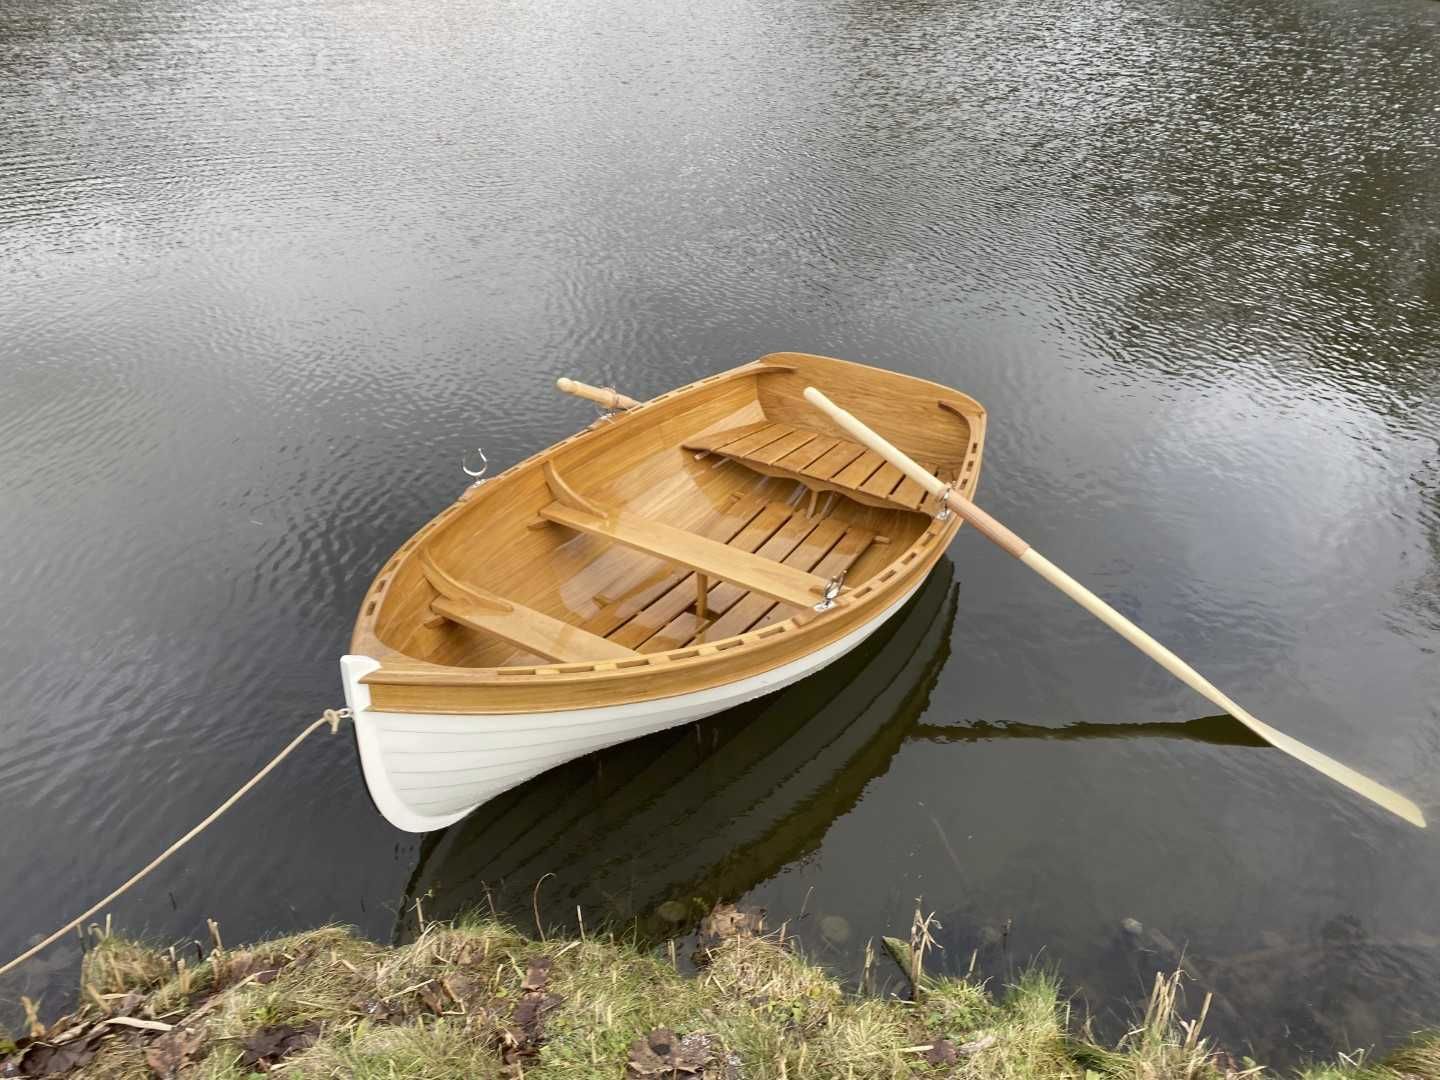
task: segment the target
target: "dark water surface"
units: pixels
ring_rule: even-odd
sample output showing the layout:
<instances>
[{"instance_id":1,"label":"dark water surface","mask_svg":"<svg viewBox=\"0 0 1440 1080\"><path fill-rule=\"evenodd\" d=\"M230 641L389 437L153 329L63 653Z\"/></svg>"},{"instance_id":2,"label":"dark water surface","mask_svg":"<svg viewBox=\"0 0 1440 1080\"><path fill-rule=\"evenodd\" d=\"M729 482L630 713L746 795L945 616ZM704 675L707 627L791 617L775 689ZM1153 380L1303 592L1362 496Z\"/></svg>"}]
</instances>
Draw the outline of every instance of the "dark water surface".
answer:
<instances>
[{"instance_id":1,"label":"dark water surface","mask_svg":"<svg viewBox=\"0 0 1440 1080\"><path fill-rule=\"evenodd\" d=\"M827 0L797 4L261 0L10 0L0 8L0 849L0 950L7 958L111 886L198 818L340 693L336 663L367 580L402 539L461 490L460 453L477 442L504 465L570 433L594 415L550 388L562 372L644 397L777 348L796 348L876 363L961 387L992 410L982 501L1269 721L1440 811L1440 5L1419 0L1040 0L1028 3ZM766 907L842 973L856 973L867 937L906 928L917 897L942 920L940 964L997 977L1039 952L1112 1024L1179 946L1217 998L1214 1032L1272 1061L1392 1041L1440 1016L1440 834L1393 821L1277 753L1261 747L968 531L904 618L856 658L775 699L568 766L429 839L394 832L370 808L350 739L320 740L114 911L118 924L168 940L198 935L213 915L231 941L338 919L389 938L409 896L442 913L493 897L527 915L536 878L546 919L635 919L656 935L684 932L716 896ZM80 950L72 939L5 981L0 992L66 1003Z\"/></svg>"}]
</instances>

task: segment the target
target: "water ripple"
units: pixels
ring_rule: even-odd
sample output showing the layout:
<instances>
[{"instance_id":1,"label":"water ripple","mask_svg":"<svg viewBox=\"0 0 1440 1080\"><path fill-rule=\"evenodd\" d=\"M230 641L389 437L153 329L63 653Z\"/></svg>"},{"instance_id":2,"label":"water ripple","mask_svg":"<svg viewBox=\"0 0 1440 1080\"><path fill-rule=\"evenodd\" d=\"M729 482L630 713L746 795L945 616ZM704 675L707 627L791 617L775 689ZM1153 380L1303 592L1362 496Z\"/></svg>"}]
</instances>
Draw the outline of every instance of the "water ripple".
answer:
<instances>
[{"instance_id":1,"label":"water ripple","mask_svg":"<svg viewBox=\"0 0 1440 1080\"><path fill-rule=\"evenodd\" d=\"M0 953L16 948L65 906L128 874L338 695L335 665L369 576L407 535L461 489L460 454L477 443L504 465L572 432L593 414L549 388L564 373L646 396L779 347L849 355L959 386L987 404L993 421L981 493L993 510L1280 727L1435 804L1440 597L1440 7L1398 0L1141 0L1137 3L810 0L796 5L401 3L11 0L0 13L0 579L7 619L0 633L0 802L15 879L0 906ZM1218 970L1249 973L1258 950L1277 974L1246 1038L1268 1058L1403 1035L1440 974L1440 952L1421 942L1440 863L1429 837L1400 835L1340 793L1254 750L1135 740L1120 748L945 746L943 755L901 752L817 845L754 892L778 910L809 888L867 934L926 897L1017 933L1106 1000L1129 992L1134 975L1105 950L1126 913L1195 937ZM232 938L338 918L384 934L416 853L369 809L347 742L309 746L286 775L115 913L124 924L182 937L218 916ZM1191 719L1201 704L964 532L954 550L963 603L927 722ZM1384 1010L1353 1012L1344 1031L1298 1024L1276 1001L1339 956ZM899 846L921 799L977 833L964 878L943 877L946 852ZM6 988L58 1002L73 984L73 956L62 953ZM874 886L883 859L899 893Z\"/></svg>"}]
</instances>

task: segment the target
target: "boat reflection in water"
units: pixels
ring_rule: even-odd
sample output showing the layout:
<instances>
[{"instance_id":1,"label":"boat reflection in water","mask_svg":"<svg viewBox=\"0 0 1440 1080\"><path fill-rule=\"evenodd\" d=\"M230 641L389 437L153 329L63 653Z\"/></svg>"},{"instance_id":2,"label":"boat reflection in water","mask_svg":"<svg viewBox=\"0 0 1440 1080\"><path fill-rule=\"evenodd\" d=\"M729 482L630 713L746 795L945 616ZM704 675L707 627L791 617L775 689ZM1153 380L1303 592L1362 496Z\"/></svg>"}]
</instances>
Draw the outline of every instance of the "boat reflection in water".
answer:
<instances>
[{"instance_id":1,"label":"boat reflection in water","mask_svg":"<svg viewBox=\"0 0 1440 1080\"><path fill-rule=\"evenodd\" d=\"M547 930L576 930L578 906L588 928L604 924L636 930L643 940L687 934L715 902L735 899L817 848L831 824L854 805L870 781L883 774L906 739L951 742L1010 739L1178 738L1225 744L1266 746L1228 716L1178 723L1082 723L1059 729L1027 725L940 726L920 723L949 652L958 591L949 558L943 558L907 606L858 648L811 678L735 710L604 750L558 767L488 803L454 826L426 837L397 922L396 939L414 933L413 903L420 899L426 919L449 919L470 910L494 908L528 925L537 915Z\"/></svg>"},{"instance_id":2,"label":"boat reflection in water","mask_svg":"<svg viewBox=\"0 0 1440 1080\"><path fill-rule=\"evenodd\" d=\"M531 919L534 900L546 929L574 928L580 906L586 923L634 926L642 937L675 935L693 926L715 901L734 898L816 847L832 822L854 804L869 781L882 774L924 708L947 655L958 598L947 556L902 610L855 650L809 679L724 714L617 746L557 768L493 800L451 828L427 836L407 893L407 911L420 898L426 918L448 918L487 905ZM401 913L396 937L412 932L414 920Z\"/></svg>"}]
</instances>

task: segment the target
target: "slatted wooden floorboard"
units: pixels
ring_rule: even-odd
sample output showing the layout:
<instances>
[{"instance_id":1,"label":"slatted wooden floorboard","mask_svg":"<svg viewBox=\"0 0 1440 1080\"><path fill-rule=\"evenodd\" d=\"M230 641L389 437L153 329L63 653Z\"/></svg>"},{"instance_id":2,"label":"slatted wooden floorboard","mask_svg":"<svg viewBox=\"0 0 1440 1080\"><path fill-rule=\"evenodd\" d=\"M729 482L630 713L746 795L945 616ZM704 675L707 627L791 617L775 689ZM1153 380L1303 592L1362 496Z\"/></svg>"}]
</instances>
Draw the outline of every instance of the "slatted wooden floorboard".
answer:
<instances>
[{"instance_id":1,"label":"slatted wooden floorboard","mask_svg":"<svg viewBox=\"0 0 1440 1080\"><path fill-rule=\"evenodd\" d=\"M835 490L870 505L894 506L923 512L933 500L919 484L903 475L899 469L855 442L788 425L762 421L692 439L683 444L686 450L711 453L739 462L765 474L792 477L817 491ZM934 463L918 462L934 475L941 475Z\"/></svg>"},{"instance_id":2,"label":"slatted wooden floorboard","mask_svg":"<svg viewBox=\"0 0 1440 1080\"><path fill-rule=\"evenodd\" d=\"M646 654L741 634L765 621L791 614L798 609L726 581L711 580L706 596L706 615L702 618L697 609L697 574L677 570L623 598L610 601L597 616L583 624L586 630L603 633L616 645ZM853 564L875 538L873 532L838 519L809 515L804 508L772 501L754 513L749 505L737 510L749 520L722 541L732 548L765 558L792 569L832 577ZM710 539L721 539L712 525Z\"/></svg>"},{"instance_id":3,"label":"slatted wooden floorboard","mask_svg":"<svg viewBox=\"0 0 1440 1080\"><path fill-rule=\"evenodd\" d=\"M697 599L693 573L684 572L673 587L655 599L610 636L611 640L628 648L637 649ZM791 517L791 508L784 503L771 503L744 529L729 541L728 546L743 552L755 552Z\"/></svg>"},{"instance_id":4,"label":"slatted wooden floorboard","mask_svg":"<svg viewBox=\"0 0 1440 1080\"><path fill-rule=\"evenodd\" d=\"M654 635L637 648L642 653L658 652L685 645L712 621L722 616L738 602L750 594L747 590L729 582L719 582L710 586L706 597L707 617L702 620L694 609L694 589L690 589L690 602ZM793 512L789 518L755 553L781 563L813 532L822 525L822 519L808 517L804 512Z\"/></svg>"},{"instance_id":5,"label":"slatted wooden floorboard","mask_svg":"<svg viewBox=\"0 0 1440 1080\"><path fill-rule=\"evenodd\" d=\"M787 564L829 579L848 569L870 545L875 535L867 530L831 518L824 521L786 560ZM792 615L796 609L787 605L777 604L768 597L749 594L695 636L695 642L714 641L737 635Z\"/></svg>"}]
</instances>

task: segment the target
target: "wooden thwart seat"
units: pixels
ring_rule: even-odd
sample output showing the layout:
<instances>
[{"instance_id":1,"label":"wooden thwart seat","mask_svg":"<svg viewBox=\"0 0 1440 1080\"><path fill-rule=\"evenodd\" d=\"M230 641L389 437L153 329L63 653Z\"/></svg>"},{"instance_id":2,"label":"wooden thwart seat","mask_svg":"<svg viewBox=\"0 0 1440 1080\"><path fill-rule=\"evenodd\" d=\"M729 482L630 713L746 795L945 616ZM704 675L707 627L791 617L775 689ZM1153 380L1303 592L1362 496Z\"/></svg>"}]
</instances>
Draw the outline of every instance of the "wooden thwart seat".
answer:
<instances>
[{"instance_id":1,"label":"wooden thwart seat","mask_svg":"<svg viewBox=\"0 0 1440 1080\"><path fill-rule=\"evenodd\" d=\"M478 587L459 582L436 566L428 550L421 554L422 567L430 584L441 594L430 603L433 612L460 625L490 634L547 660L568 663L605 661L629 658L638 655L635 651L600 636L504 598Z\"/></svg>"},{"instance_id":2,"label":"wooden thwart seat","mask_svg":"<svg viewBox=\"0 0 1440 1080\"><path fill-rule=\"evenodd\" d=\"M622 511L603 516L556 501L539 511L544 519L627 546L707 576L730 582L752 592L798 607L812 606L824 594L826 579L678 528Z\"/></svg>"},{"instance_id":3,"label":"wooden thwart seat","mask_svg":"<svg viewBox=\"0 0 1440 1080\"><path fill-rule=\"evenodd\" d=\"M593 662L622 659L637 655L634 651L535 610L518 605L510 605L510 611L499 611L472 601L452 599L442 596L431 602L432 610L459 624L494 635L535 655L557 662Z\"/></svg>"},{"instance_id":4,"label":"wooden thwart seat","mask_svg":"<svg viewBox=\"0 0 1440 1080\"><path fill-rule=\"evenodd\" d=\"M878 455L855 442L782 423L763 421L690 439L682 445L688 450L711 453L740 462L756 472L800 481L814 492L837 491L861 503L887 509L896 508L926 512L933 501L924 488ZM940 476L937 464L922 461L920 466Z\"/></svg>"}]
</instances>

